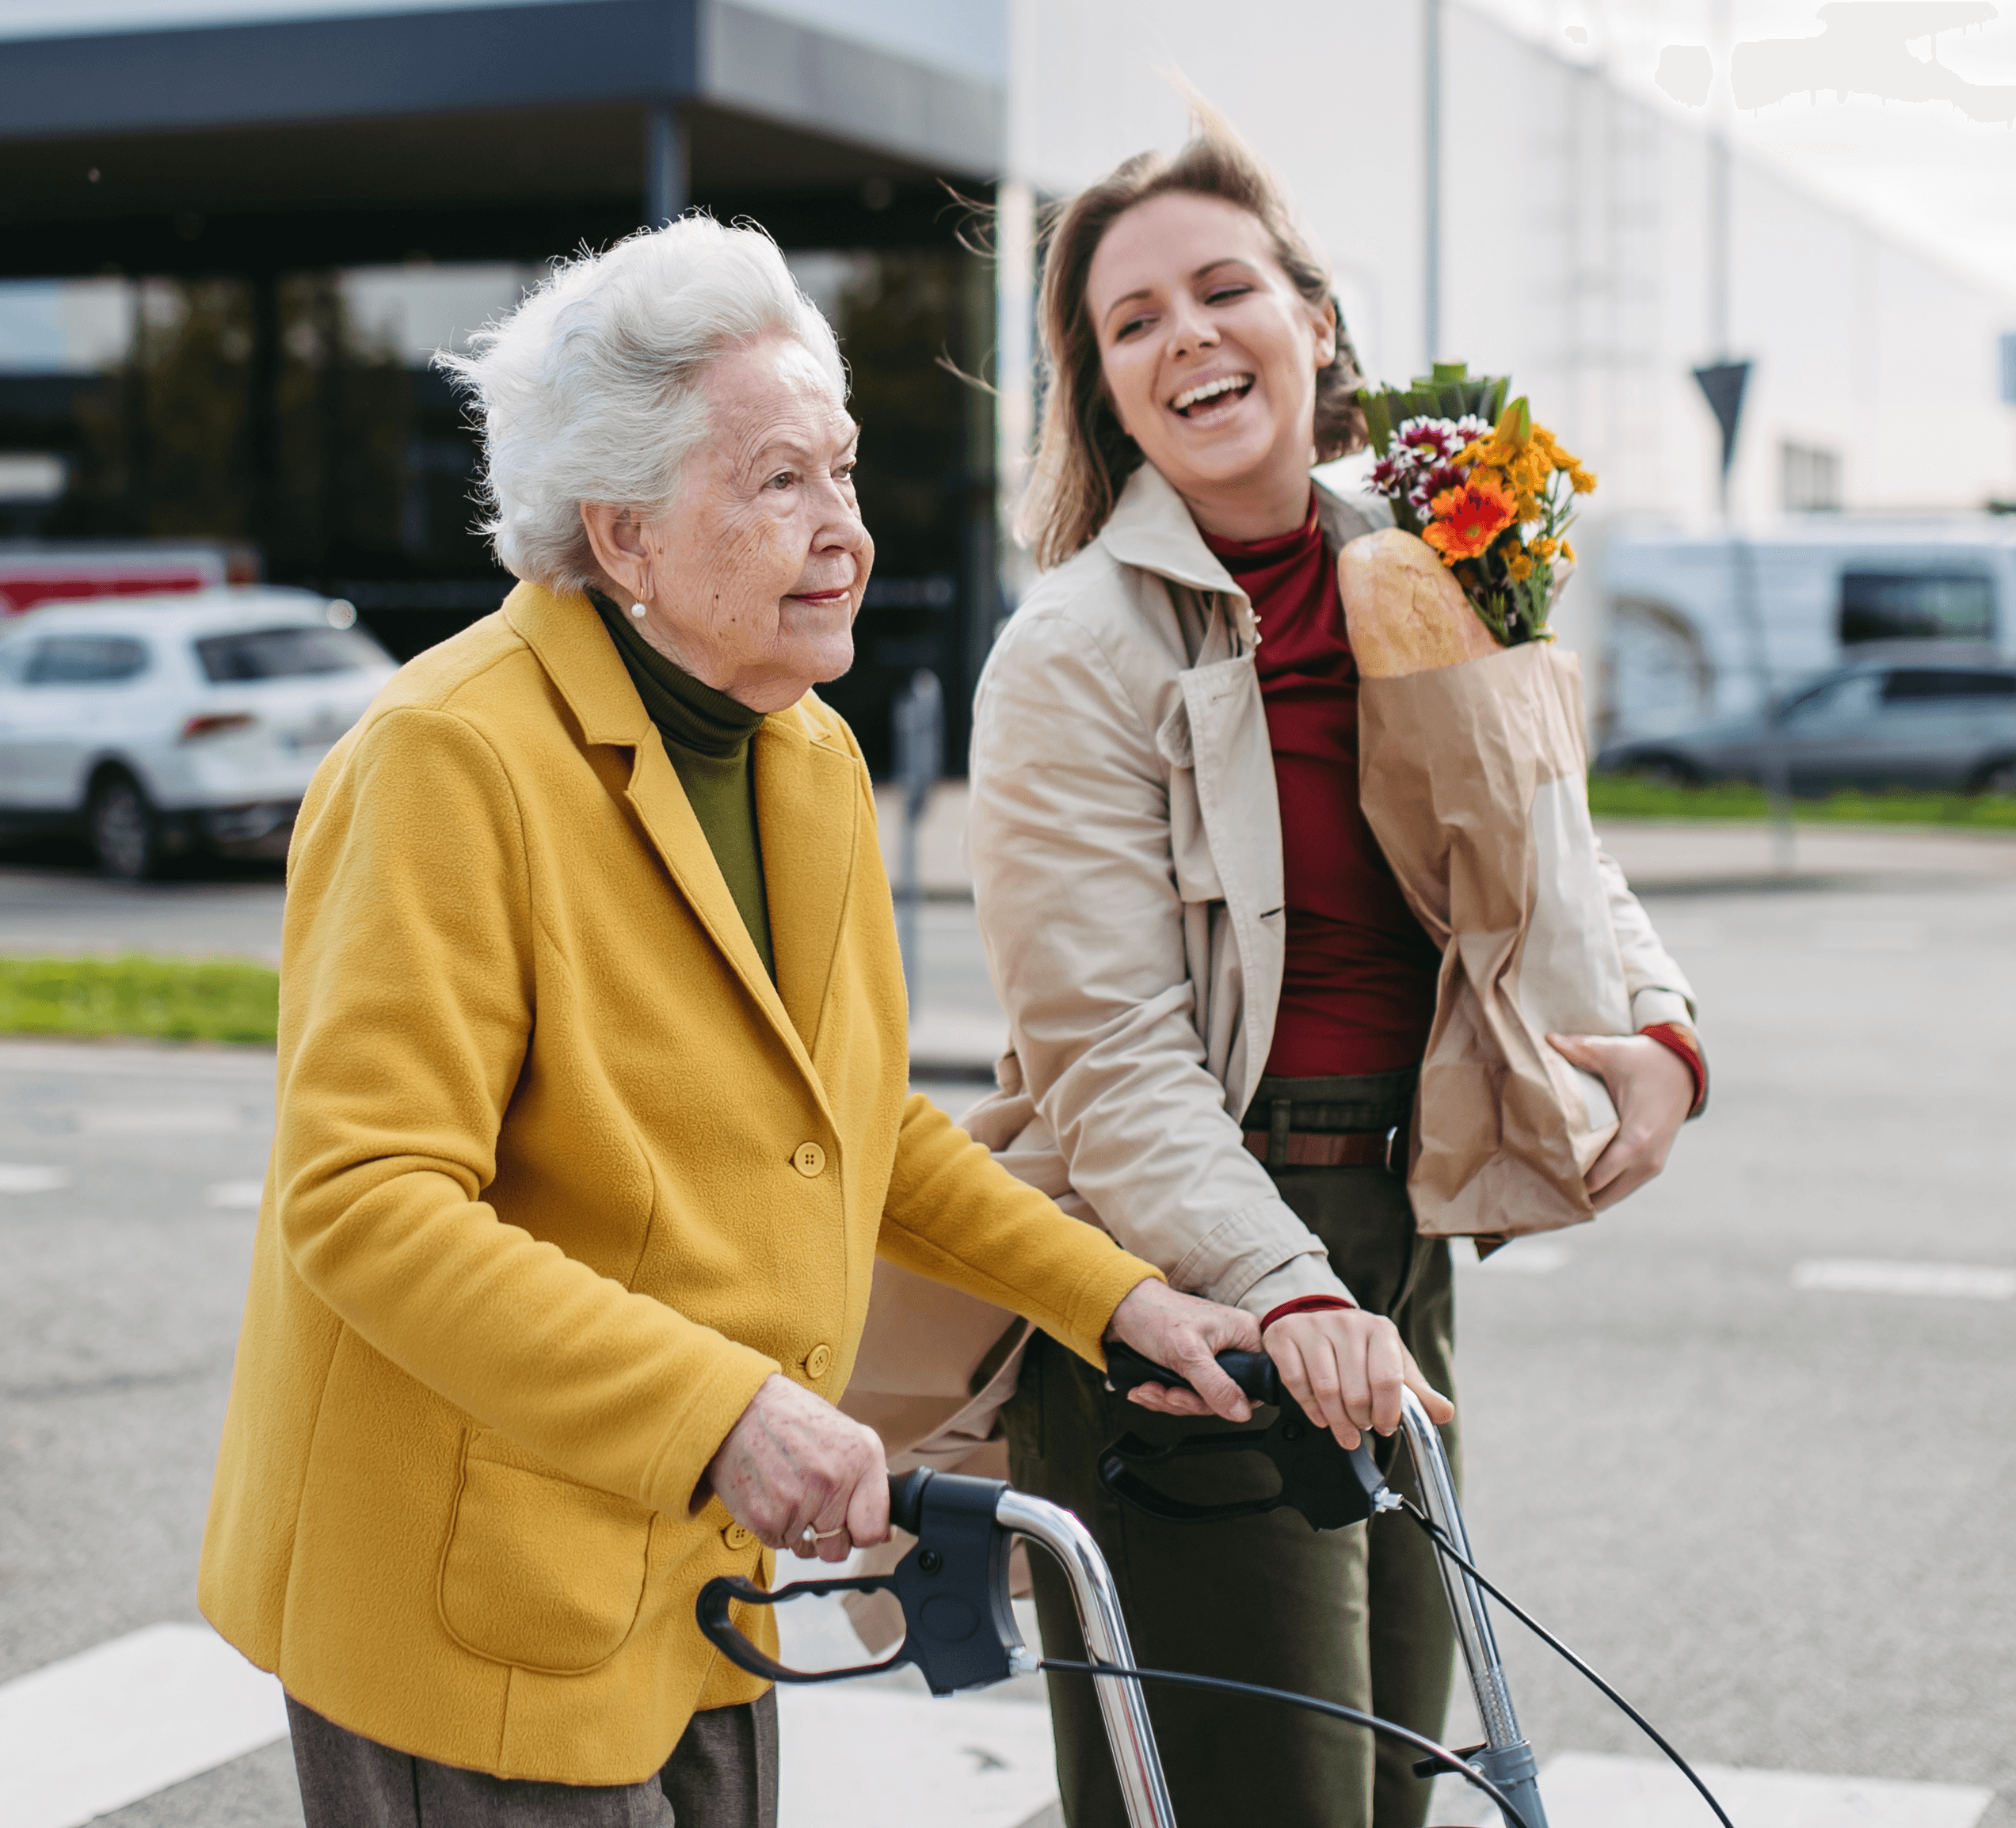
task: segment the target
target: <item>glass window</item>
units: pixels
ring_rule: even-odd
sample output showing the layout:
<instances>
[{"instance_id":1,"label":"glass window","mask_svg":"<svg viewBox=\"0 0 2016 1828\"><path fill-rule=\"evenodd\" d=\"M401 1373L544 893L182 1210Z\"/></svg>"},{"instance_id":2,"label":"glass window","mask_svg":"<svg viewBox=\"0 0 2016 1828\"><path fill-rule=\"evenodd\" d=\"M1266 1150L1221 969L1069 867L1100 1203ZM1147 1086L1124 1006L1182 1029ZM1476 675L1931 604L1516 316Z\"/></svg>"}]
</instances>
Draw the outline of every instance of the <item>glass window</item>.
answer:
<instances>
[{"instance_id":1,"label":"glass window","mask_svg":"<svg viewBox=\"0 0 2016 1828\"><path fill-rule=\"evenodd\" d=\"M1885 573L1850 572L1842 576L1839 636L1844 645L1870 641L1948 639L1987 643L1995 638L1995 590L1991 577L1957 571Z\"/></svg>"},{"instance_id":2,"label":"glass window","mask_svg":"<svg viewBox=\"0 0 2016 1828\"><path fill-rule=\"evenodd\" d=\"M1904 669L1890 673L1882 694L1885 704L1961 700L2016 700L2016 674L1982 670Z\"/></svg>"},{"instance_id":3,"label":"glass window","mask_svg":"<svg viewBox=\"0 0 2016 1828\"><path fill-rule=\"evenodd\" d=\"M147 670L150 655L145 644L136 639L118 636L80 634L49 635L38 642L29 659L24 677L28 686L116 683L135 678Z\"/></svg>"},{"instance_id":4,"label":"glass window","mask_svg":"<svg viewBox=\"0 0 2016 1828\"><path fill-rule=\"evenodd\" d=\"M1786 704L1784 714L1788 723L1806 723L1867 714L1873 710L1882 675L1865 672L1856 672L1827 679Z\"/></svg>"},{"instance_id":5,"label":"glass window","mask_svg":"<svg viewBox=\"0 0 2016 1828\"><path fill-rule=\"evenodd\" d=\"M215 684L345 672L390 663L385 650L363 629L295 626L220 634L196 640L195 649L206 678Z\"/></svg>"}]
</instances>

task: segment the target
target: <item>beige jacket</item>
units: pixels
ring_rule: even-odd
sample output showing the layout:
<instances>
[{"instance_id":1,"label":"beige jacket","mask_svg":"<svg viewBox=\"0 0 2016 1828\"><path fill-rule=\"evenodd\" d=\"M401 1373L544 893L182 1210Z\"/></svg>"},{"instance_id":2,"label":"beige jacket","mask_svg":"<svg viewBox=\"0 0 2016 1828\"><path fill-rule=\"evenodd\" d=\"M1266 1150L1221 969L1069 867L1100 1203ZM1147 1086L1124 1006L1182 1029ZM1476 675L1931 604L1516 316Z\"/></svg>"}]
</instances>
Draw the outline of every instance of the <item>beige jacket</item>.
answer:
<instances>
[{"instance_id":1,"label":"beige jacket","mask_svg":"<svg viewBox=\"0 0 2016 1828\"><path fill-rule=\"evenodd\" d=\"M1248 600L1204 544L1181 498L1155 469L1144 465L1092 544L1039 581L994 647L978 687L972 749L970 840L979 923L1012 1039L998 1092L967 1115L966 1127L1016 1173L1164 1270L1176 1286L1258 1313L1292 1296L1340 1289L1318 1240L1278 1195L1265 1167L1244 1148L1240 1125L1270 1053L1285 955L1282 843L1271 747L1253 655L1261 634ZM1613 860L1600 859L1636 1024L1692 1018L1692 992ZM1383 504L1351 504L1317 485L1318 511L1332 549L1387 520Z\"/></svg>"}]
</instances>

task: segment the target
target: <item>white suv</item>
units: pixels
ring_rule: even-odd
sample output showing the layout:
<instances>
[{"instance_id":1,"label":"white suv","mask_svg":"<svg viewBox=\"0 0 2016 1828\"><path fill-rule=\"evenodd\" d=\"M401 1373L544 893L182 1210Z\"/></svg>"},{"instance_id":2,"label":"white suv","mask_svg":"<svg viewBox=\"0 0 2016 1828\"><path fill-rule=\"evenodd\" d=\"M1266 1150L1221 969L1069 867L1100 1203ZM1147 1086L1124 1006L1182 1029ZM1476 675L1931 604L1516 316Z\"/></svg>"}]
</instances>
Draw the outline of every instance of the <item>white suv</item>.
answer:
<instances>
[{"instance_id":1,"label":"white suv","mask_svg":"<svg viewBox=\"0 0 2016 1828\"><path fill-rule=\"evenodd\" d=\"M203 848L234 855L284 856L299 803L318 763L398 670L395 661L355 620L350 607L300 590L219 588L160 597L128 597L51 606L0 625L0 826L82 829L109 874L134 879L151 874L169 858Z\"/></svg>"}]
</instances>

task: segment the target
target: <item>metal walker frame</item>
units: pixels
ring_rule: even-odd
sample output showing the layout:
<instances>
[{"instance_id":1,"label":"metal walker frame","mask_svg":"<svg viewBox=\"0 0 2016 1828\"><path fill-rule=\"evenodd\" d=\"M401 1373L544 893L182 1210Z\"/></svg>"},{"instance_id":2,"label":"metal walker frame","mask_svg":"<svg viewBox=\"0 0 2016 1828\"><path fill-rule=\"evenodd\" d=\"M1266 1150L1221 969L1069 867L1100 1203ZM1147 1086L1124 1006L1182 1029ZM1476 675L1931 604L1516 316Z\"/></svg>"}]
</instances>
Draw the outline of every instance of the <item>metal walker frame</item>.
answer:
<instances>
[{"instance_id":1,"label":"metal walker frame","mask_svg":"<svg viewBox=\"0 0 2016 1828\"><path fill-rule=\"evenodd\" d=\"M769 1592L740 1577L715 1578L703 1590L697 1609L702 1632L740 1667L779 1681L840 1680L914 1664L936 1695L970 1689L1040 1670L1042 1661L1023 1643L1008 1595L1008 1553L1017 1537L1036 1544L1058 1561L1073 1596L1089 1662L1122 1670L1136 1666L1111 1571L1089 1533L1073 1512L996 1482L923 1470L891 1479L892 1520L919 1539L893 1575L806 1580ZM1167 1501L1157 1514L1180 1521L1249 1513L1295 1500L1293 1475L1318 1469L1325 1487L1320 1501L1300 1506L1317 1527L1337 1527L1401 1506L1362 1445L1347 1456L1301 1414L1259 1355L1225 1354L1221 1360L1257 1399L1277 1404L1282 1415L1266 1431L1202 1437L1191 1445L1203 1451L1250 1450L1271 1453L1284 1466L1282 1496L1215 1514ZM741 1633L730 1609L847 1591L894 1590L902 1603L908 1630L902 1644L880 1662L819 1673L791 1670L768 1657ZM1526 1828L1547 1828L1532 1750L1521 1733L1482 1592L1467 1573L1438 1555L1441 1576L1486 1742L1454 1754L1513 1803ZM1130 1828L1178 1828L1141 1682L1107 1678L1095 1684ZM1402 1427L1429 1520L1458 1556L1472 1560L1450 1467L1438 1430L1412 1392L1404 1392ZM1124 1466L1169 1457L1124 1441L1110 1451L1100 1473L1121 1495L1149 1509L1144 1487L1131 1487ZM1346 1464L1359 1489L1341 1497L1335 1482L1337 1467ZM1133 1382L1148 1381L1157 1369L1134 1359Z\"/></svg>"}]
</instances>

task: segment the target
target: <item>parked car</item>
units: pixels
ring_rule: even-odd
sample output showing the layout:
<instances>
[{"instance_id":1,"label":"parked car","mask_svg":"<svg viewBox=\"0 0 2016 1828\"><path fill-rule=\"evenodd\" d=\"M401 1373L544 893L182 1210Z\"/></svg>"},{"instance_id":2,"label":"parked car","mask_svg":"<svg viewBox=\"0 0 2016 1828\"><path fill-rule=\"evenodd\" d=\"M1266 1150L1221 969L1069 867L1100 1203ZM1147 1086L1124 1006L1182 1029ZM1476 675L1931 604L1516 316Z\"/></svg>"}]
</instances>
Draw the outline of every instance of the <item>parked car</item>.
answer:
<instances>
[{"instance_id":1,"label":"parked car","mask_svg":"<svg viewBox=\"0 0 2016 1828\"><path fill-rule=\"evenodd\" d=\"M284 855L298 805L318 764L398 669L391 657L354 621L354 611L304 591L219 587L192 593L67 604L36 610L0 626L0 824L12 829L68 828L87 836L106 873L129 879L151 875L171 858L201 849L231 855Z\"/></svg>"},{"instance_id":2,"label":"parked car","mask_svg":"<svg viewBox=\"0 0 2016 1828\"><path fill-rule=\"evenodd\" d=\"M1724 533L1685 533L1648 526L1621 526L1589 542L1608 605L1595 695L1599 741L1648 741L1694 729L1709 718L1742 717L1802 679L1857 660L1865 648L1904 642L1994 650L2016 665L2016 516L1964 515L1915 518L1816 514L1793 516L1738 543Z\"/></svg>"},{"instance_id":3,"label":"parked car","mask_svg":"<svg viewBox=\"0 0 2016 1828\"><path fill-rule=\"evenodd\" d=\"M1945 644L1900 645L1864 653L1850 664L1809 681L1782 702L1776 729L1793 793L1814 796L1842 788L2016 792L2016 664L1991 650L1959 650ZM1764 779L1772 726L1763 714L1751 713L1713 721L1675 736L1611 743L1598 756L1599 770L1655 775L1688 784L1724 779Z\"/></svg>"}]
</instances>

